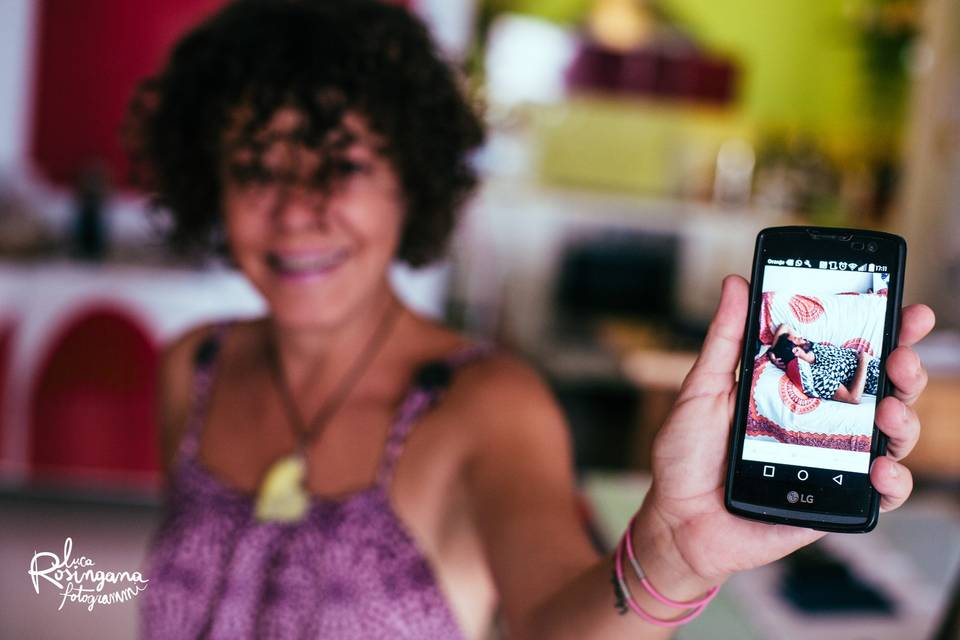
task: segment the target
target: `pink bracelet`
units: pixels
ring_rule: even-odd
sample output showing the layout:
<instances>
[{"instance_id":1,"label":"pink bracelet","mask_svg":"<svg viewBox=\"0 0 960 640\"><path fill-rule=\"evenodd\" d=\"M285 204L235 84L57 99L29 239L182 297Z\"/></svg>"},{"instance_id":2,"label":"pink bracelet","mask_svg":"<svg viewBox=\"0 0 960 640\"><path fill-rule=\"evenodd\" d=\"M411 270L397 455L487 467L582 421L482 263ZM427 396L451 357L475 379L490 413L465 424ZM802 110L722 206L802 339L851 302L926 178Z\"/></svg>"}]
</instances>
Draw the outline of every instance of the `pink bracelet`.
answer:
<instances>
[{"instance_id":1,"label":"pink bracelet","mask_svg":"<svg viewBox=\"0 0 960 640\"><path fill-rule=\"evenodd\" d=\"M688 613L678 618L672 619L666 619L656 618L642 609L633 598L623 574L623 552L624 542L622 538L616 549L615 562L615 571L618 583L627 603L632 611L642 619L647 622L658 626L667 627L675 627L687 623L696 617L702 612L706 605L700 605Z\"/></svg>"},{"instance_id":2,"label":"pink bracelet","mask_svg":"<svg viewBox=\"0 0 960 640\"><path fill-rule=\"evenodd\" d=\"M655 599L663 604L676 608L686 609L698 607L705 607L718 593L719 587L713 587L700 599L689 601L677 601L660 594L647 579L635 556L632 541L634 524L636 519L636 515L631 518L624 536L626 543L627 554L637 577L646 591Z\"/></svg>"}]
</instances>

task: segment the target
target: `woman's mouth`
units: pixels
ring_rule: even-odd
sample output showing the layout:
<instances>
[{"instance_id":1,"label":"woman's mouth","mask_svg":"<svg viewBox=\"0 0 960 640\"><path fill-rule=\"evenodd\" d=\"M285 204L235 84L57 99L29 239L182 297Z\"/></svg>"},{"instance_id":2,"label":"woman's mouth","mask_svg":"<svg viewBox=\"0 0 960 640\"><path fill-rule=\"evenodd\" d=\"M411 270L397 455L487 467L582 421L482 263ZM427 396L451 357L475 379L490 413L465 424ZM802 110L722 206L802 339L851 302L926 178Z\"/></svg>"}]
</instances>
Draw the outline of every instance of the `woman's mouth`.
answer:
<instances>
[{"instance_id":1,"label":"woman's mouth","mask_svg":"<svg viewBox=\"0 0 960 640\"><path fill-rule=\"evenodd\" d=\"M268 265L273 272L281 277L299 279L314 277L325 275L333 271L346 261L349 255L347 249L338 249L333 251L288 253L272 252L268 253L266 260Z\"/></svg>"}]
</instances>

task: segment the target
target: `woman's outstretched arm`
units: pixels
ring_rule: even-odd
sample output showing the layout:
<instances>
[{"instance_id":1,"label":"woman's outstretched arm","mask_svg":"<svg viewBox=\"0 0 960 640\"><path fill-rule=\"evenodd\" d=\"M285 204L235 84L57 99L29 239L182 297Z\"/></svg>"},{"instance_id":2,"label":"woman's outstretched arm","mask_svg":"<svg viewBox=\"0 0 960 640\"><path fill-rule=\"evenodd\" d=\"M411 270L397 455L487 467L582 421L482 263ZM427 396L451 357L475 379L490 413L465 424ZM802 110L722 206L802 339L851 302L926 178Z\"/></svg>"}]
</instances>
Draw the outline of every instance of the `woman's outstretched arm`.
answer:
<instances>
[{"instance_id":1,"label":"woman's outstretched arm","mask_svg":"<svg viewBox=\"0 0 960 640\"><path fill-rule=\"evenodd\" d=\"M610 578L611 560L594 552L576 510L570 441L560 412L543 383L525 366L501 357L474 372L474 399L465 418L477 436L466 472L470 496L512 638L664 638L671 630L646 623L631 612L619 615ZM656 438L653 453L653 484L639 510L634 540L639 562L655 589L676 601L698 597L736 572L769 563L821 537L823 533L803 528L769 524L733 517L723 507L723 485L729 433L735 401L735 369L740 356L747 303L747 283L737 276L725 279L722 299L698 360L685 379L676 405ZM920 305L904 308L899 348L888 358L887 371L896 388L894 397L884 399L877 413L877 425L891 438L887 455L877 459L871 470L871 482L882 495L881 508L888 511L902 504L913 486L909 471L898 462L916 443L920 423L909 407L926 384L926 376L910 346L931 330L934 318L929 308ZM640 607L656 617L678 616L677 610L661 608L640 589L627 569L629 585Z\"/></svg>"},{"instance_id":2,"label":"woman's outstretched arm","mask_svg":"<svg viewBox=\"0 0 960 640\"><path fill-rule=\"evenodd\" d=\"M544 384L525 365L501 357L487 366L488 372L475 374L485 379L487 402L480 402L470 421L479 421L477 450L467 470L471 497L511 638L665 638L667 631L644 623L633 614L619 615L611 579L612 555L598 555L591 542L576 501L571 443L563 416ZM636 548L651 579L664 586L667 595L684 598L704 592L709 585L691 574L679 557L671 556L672 546L667 528L656 528L645 520L635 536ZM677 613L658 604L651 598L641 599L642 587L628 576L630 589L650 612L666 617Z\"/></svg>"}]
</instances>

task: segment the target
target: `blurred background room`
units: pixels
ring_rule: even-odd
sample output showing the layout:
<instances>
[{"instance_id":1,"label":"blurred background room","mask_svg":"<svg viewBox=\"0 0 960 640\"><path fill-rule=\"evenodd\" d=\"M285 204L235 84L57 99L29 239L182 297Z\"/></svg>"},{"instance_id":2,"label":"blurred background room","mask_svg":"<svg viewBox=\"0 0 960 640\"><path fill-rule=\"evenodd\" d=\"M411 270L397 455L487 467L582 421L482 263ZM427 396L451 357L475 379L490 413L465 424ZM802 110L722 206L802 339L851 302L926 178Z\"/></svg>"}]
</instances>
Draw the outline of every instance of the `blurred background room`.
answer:
<instances>
[{"instance_id":1,"label":"blurred background room","mask_svg":"<svg viewBox=\"0 0 960 640\"><path fill-rule=\"evenodd\" d=\"M902 234L909 244L904 302L925 302L938 313L937 330L918 347L931 379L918 405L924 436L906 463L916 476L916 495L868 536L833 535L782 562L734 577L703 616L680 631L679 638L960 638L960 124L960 2L948 0L409 0L401 2L424 19L483 107L491 134L476 159L484 182L466 209L447 261L417 271L398 265L393 273L396 289L415 308L476 336L490 338L526 357L548 379L569 419L585 518L600 547L611 548L647 486L650 445L696 355L727 272L748 276L756 231L785 223L875 228ZM224 317L261 315L264 303L245 280L214 259L170 253L159 237L166 220L133 186L123 150L124 114L136 83L157 69L175 39L225 0L0 0L0 638L132 638L137 625L134 602L87 608L61 603L52 589L36 594L26 571L36 550L62 551L65 539L104 570L136 570L157 520L161 484L153 396L159 355L165 343L195 325Z\"/></svg>"}]
</instances>

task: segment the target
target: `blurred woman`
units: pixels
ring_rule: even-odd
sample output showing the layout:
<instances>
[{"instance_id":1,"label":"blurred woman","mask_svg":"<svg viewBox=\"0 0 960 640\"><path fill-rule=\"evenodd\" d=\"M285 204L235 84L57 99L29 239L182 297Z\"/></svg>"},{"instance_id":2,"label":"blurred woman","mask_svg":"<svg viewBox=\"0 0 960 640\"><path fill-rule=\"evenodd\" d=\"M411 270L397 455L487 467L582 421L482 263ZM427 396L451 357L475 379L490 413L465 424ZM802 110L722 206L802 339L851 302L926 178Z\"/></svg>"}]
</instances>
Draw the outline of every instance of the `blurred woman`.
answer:
<instances>
[{"instance_id":1,"label":"blurred woman","mask_svg":"<svg viewBox=\"0 0 960 640\"><path fill-rule=\"evenodd\" d=\"M168 485L164 520L151 542L141 626L146 638L480 638L499 608L511 638L656 638L679 610L650 595L632 571L621 584L613 575L613 558L593 549L576 509L570 445L562 414L544 384L527 364L413 313L390 291L387 268L395 258L419 267L442 254L458 208L476 182L467 158L483 142L483 129L452 71L441 62L423 26L402 9L368 0L237 1L202 24L178 42L166 67L146 84L134 111L136 156L160 203L171 212L173 242L222 250L264 297L270 310L264 318L198 327L171 345L165 354L160 402ZM704 599L733 572L768 562L820 537L812 531L737 520L722 509L722 469L732 408L735 368L746 308L746 282L729 277L705 347L655 445L653 486L628 537L648 583L671 599ZM910 491L909 473L895 461L912 446L918 426L912 413L904 426L897 415L889 457L878 460L872 476L887 509L899 505ZM905 310L903 341L917 340L930 326L928 309ZM906 399L919 392L923 381L890 370ZM649 618L624 614L625 586Z\"/></svg>"}]
</instances>

